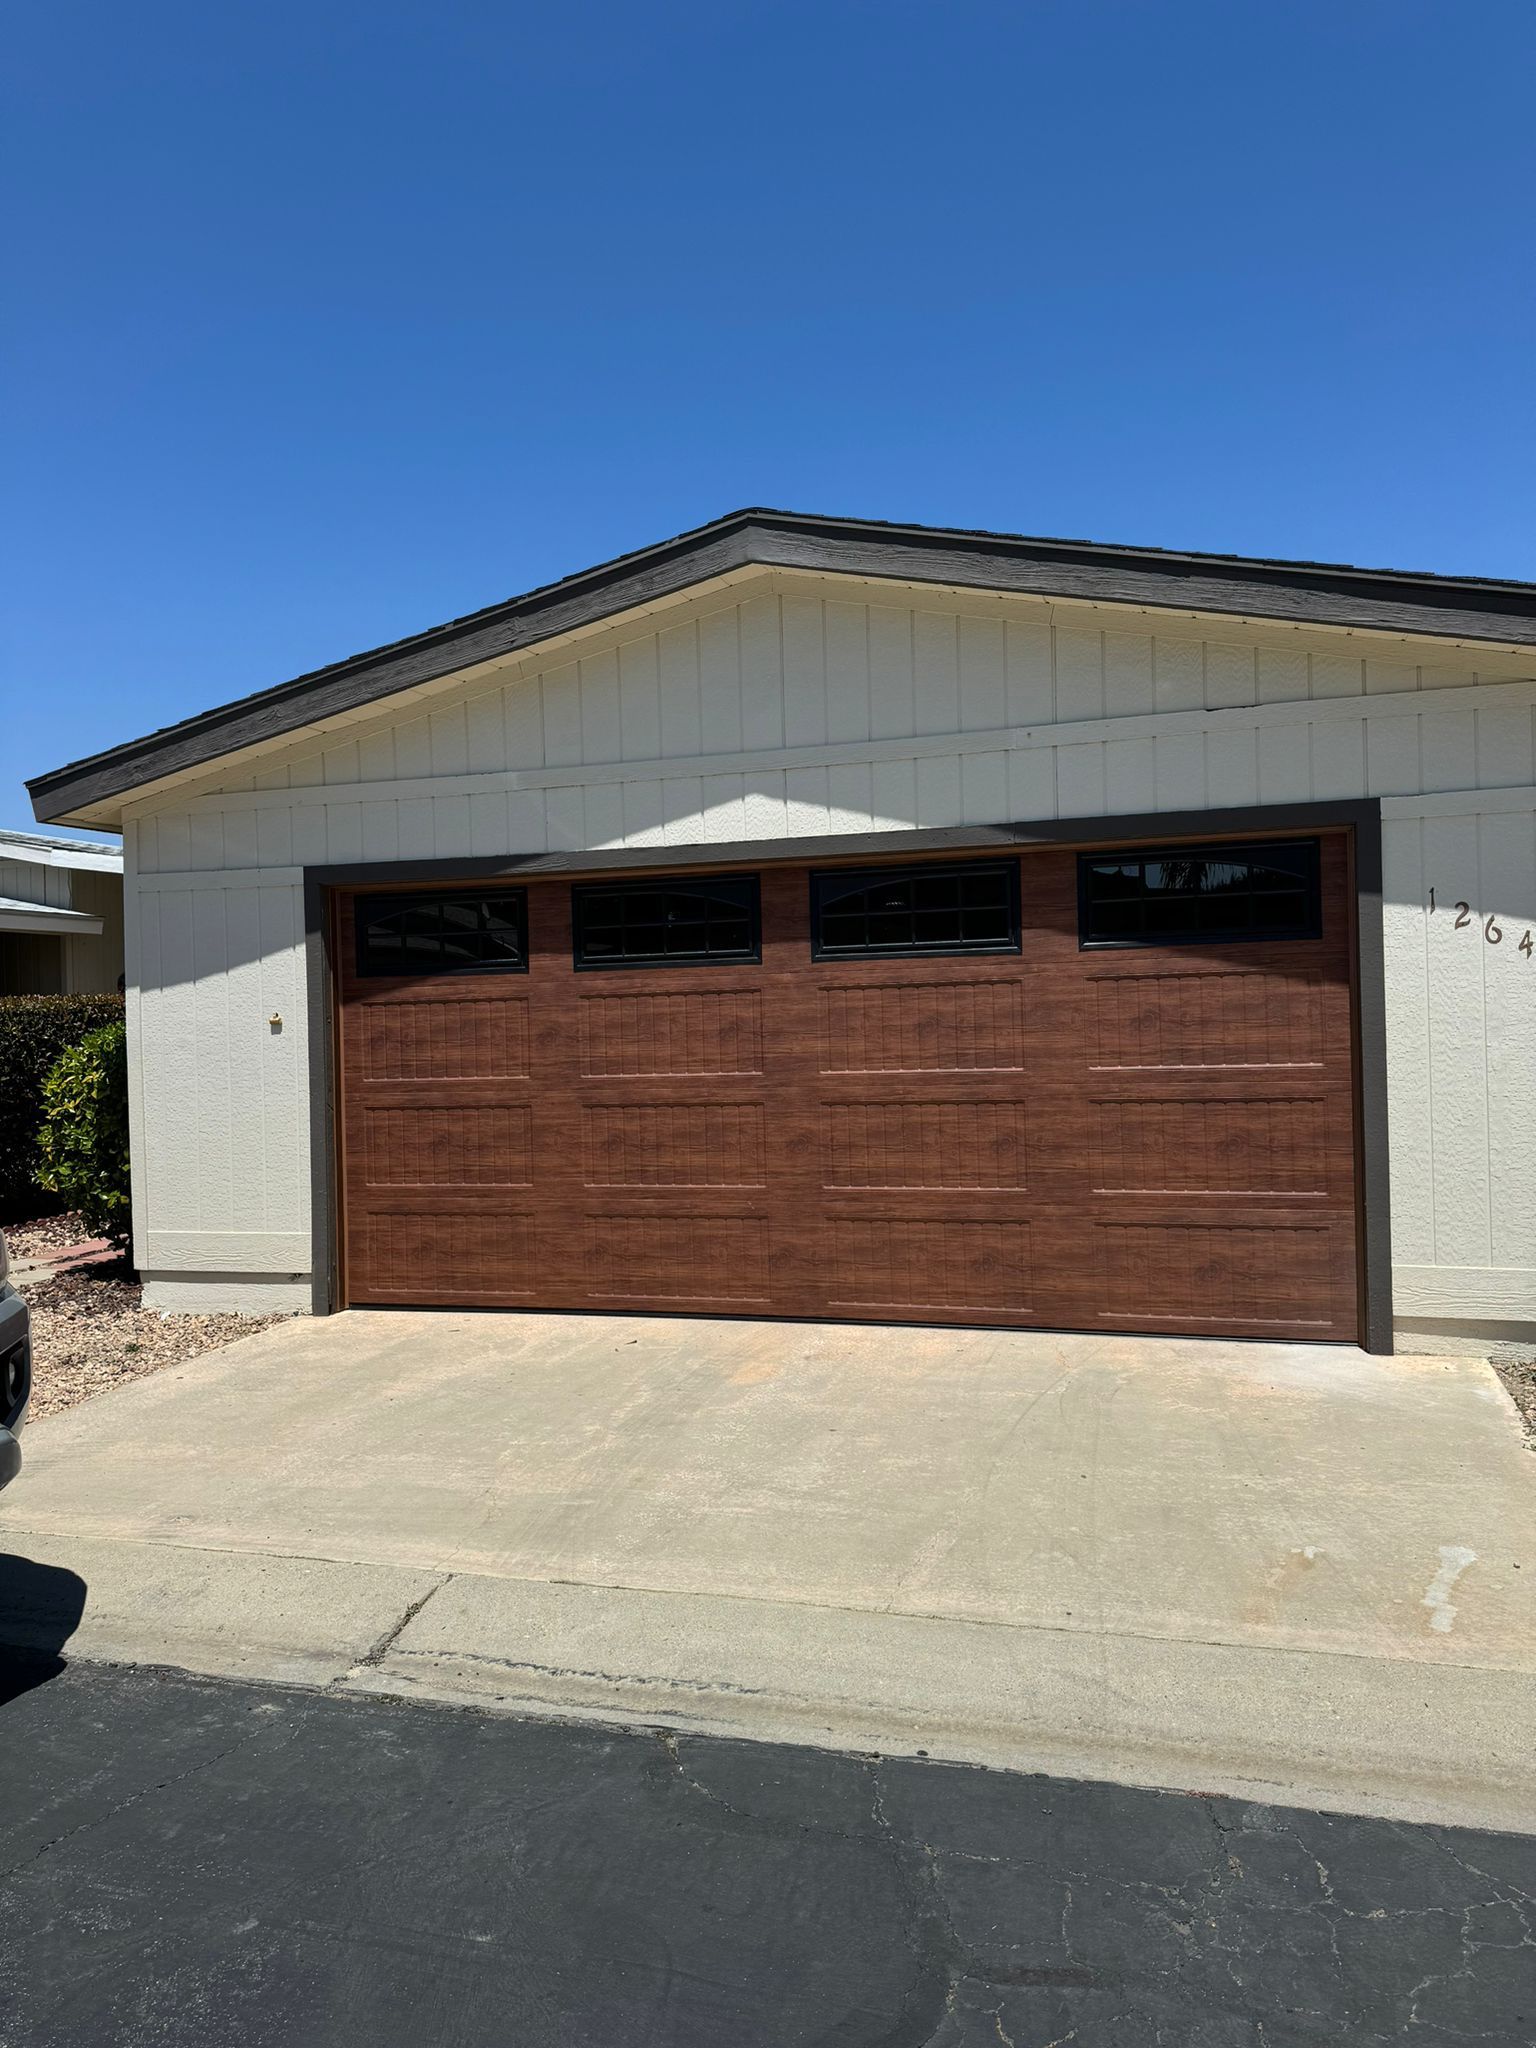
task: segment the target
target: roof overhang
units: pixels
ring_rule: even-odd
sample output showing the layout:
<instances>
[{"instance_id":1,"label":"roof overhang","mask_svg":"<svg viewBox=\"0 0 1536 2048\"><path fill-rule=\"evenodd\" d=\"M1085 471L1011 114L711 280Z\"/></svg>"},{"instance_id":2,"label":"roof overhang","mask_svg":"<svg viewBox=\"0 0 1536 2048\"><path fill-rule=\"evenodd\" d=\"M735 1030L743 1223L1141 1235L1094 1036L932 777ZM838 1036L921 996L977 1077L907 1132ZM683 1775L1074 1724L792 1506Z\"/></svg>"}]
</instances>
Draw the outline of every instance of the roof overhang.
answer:
<instances>
[{"instance_id":1,"label":"roof overhang","mask_svg":"<svg viewBox=\"0 0 1536 2048\"><path fill-rule=\"evenodd\" d=\"M506 658L545 642L758 567L1111 605L1520 648L1536 645L1536 584L1107 546L1091 543L867 522L749 509L408 639L360 654L32 779L27 784L39 820L104 825L119 819L121 802L158 784L424 684Z\"/></svg>"},{"instance_id":2,"label":"roof overhang","mask_svg":"<svg viewBox=\"0 0 1536 2048\"><path fill-rule=\"evenodd\" d=\"M88 914L49 906L32 905L18 900L0 898L0 932L53 934L83 936L100 936L103 929L103 919Z\"/></svg>"},{"instance_id":3,"label":"roof overhang","mask_svg":"<svg viewBox=\"0 0 1536 2048\"><path fill-rule=\"evenodd\" d=\"M123 856L119 849L85 843L75 846L29 834L0 830L0 862L81 871L122 872Z\"/></svg>"}]
</instances>

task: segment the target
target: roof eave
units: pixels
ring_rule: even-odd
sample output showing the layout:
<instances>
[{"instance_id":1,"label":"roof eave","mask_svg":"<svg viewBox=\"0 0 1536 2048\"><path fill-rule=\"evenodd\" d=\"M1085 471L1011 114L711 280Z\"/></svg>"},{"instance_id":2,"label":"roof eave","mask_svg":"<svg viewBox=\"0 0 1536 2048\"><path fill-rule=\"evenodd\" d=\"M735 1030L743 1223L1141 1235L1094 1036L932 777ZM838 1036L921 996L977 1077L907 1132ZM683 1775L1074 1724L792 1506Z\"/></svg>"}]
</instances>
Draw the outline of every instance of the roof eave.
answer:
<instances>
[{"instance_id":1,"label":"roof eave","mask_svg":"<svg viewBox=\"0 0 1536 2048\"><path fill-rule=\"evenodd\" d=\"M848 575L1041 597L1511 646L1536 646L1536 586L1414 576L1325 565L1284 564L823 518L751 509L409 639L364 653L28 781L35 814L42 822L112 826L122 799L145 787L394 694L497 659L752 566Z\"/></svg>"},{"instance_id":2,"label":"roof eave","mask_svg":"<svg viewBox=\"0 0 1536 2048\"><path fill-rule=\"evenodd\" d=\"M91 914L42 905L34 906L7 900L0 902L0 932L17 934L36 933L81 936L101 936L104 920Z\"/></svg>"}]
</instances>

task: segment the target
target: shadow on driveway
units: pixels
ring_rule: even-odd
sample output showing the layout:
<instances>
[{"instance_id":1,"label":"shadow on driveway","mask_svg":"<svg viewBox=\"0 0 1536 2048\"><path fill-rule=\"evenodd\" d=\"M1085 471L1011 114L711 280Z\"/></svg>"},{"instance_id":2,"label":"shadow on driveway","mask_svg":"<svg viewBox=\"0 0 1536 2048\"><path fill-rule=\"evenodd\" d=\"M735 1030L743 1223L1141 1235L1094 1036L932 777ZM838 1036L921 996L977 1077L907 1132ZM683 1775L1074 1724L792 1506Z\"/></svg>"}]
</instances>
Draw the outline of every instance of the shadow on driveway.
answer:
<instances>
[{"instance_id":1,"label":"shadow on driveway","mask_svg":"<svg viewBox=\"0 0 1536 2048\"><path fill-rule=\"evenodd\" d=\"M78 1626L85 1606L86 1584L76 1573L54 1566L39 1564L15 1554L0 1553L0 1707L58 1675L66 1667L61 1651Z\"/></svg>"}]
</instances>

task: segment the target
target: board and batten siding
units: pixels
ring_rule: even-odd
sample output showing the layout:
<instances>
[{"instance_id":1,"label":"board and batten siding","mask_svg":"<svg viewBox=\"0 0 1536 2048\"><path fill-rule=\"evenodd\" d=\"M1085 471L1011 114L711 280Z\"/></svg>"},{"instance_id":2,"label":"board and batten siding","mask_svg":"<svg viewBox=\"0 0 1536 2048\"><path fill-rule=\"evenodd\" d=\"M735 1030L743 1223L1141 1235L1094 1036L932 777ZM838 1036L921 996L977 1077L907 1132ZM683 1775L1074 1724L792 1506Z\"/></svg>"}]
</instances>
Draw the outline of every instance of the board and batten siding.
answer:
<instances>
[{"instance_id":1,"label":"board and batten siding","mask_svg":"<svg viewBox=\"0 0 1536 2048\"><path fill-rule=\"evenodd\" d=\"M951 600L786 576L760 595L696 600L656 631L635 620L596 632L578 658L524 659L336 731L276 747L258 772L137 807L125 833L137 1148L136 1241L153 1300L170 1305L305 1305L309 1264L308 1089L301 886L304 866L749 840L1380 796L1383 800L1394 1285L1400 1322L1536 1322L1536 960L1520 944L1536 923L1536 667L1532 656L1332 632L1141 616L974 593Z\"/></svg>"}]
</instances>

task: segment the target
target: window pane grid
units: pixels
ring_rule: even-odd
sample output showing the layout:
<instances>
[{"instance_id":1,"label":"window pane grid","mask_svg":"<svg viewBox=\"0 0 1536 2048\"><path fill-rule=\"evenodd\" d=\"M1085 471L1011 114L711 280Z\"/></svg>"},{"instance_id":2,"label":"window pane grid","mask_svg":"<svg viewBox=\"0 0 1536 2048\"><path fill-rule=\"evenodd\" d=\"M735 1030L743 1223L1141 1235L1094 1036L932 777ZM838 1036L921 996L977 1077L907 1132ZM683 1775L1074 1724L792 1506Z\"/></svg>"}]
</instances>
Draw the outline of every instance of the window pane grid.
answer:
<instances>
[{"instance_id":1,"label":"window pane grid","mask_svg":"<svg viewBox=\"0 0 1536 2048\"><path fill-rule=\"evenodd\" d=\"M1019 950L1018 880L1016 864L992 863L981 865L948 865L916 870L823 871L811 877L814 958Z\"/></svg>"},{"instance_id":2,"label":"window pane grid","mask_svg":"<svg viewBox=\"0 0 1536 2048\"><path fill-rule=\"evenodd\" d=\"M486 895L465 893L358 897L355 907L357 973L366 976L418 977L463 972L526 972L526 892L519 890Z\"/></svg>"},{"instance_id":3,"label":"window pane grid","mask_svg":"<svg viewBox=\"0 0 1536 2048\"><path fill-rule=\"evenodd\" d=\"M662 965L757 960L760 956L758 929L758 885L755 877L712 877L693 886L621 885L604 884L573 889L575 964L579 967Z\"/></svg>"},{"instance_id":4,"label":"window pane grid","mask_svg":"<svg viewBox=\"0 0 1536 2048\"><path fill-rule=\"evenodd\" d=\"M1314 938L1320 935L1319 846L1313 841L1079 856L1079 940L1082 947Z\"/></svg>"}]
</instances>

